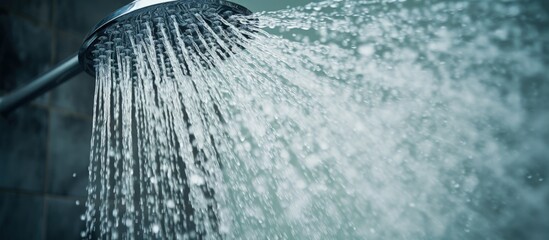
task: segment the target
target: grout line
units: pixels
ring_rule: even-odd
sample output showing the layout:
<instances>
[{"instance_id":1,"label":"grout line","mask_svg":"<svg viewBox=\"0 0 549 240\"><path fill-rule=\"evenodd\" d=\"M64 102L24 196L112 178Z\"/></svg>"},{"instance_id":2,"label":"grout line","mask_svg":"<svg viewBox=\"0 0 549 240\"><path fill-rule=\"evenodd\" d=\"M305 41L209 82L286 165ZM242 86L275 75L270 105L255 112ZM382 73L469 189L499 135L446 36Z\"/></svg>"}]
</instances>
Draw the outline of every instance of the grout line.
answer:
<instances>
[{"instance_id":1,"label":"grout line","mask_svg":"<svg viewBox=\"0 0 549 240\"><path fill-rule=\"evenodd\" d=\"M68 110L66 110L62 108L51 106L45 105L47 104L37 103L30 103L28 106L34 107L40 109L50 112L57 113L61 115L64 115L64 117L69 117L84 121L91 122L93 118L93 117L86 114L84 114Z\"/></svg>"},{"instance_id":2,"label":"grout line","mask_svg":"<svg viewBox=\"0 0 549 240\"><path fill-rule=\"evenodd\" d=\"M37 191L27 190L8 188L0 188L0 194L10 194L26 196L41 197L47 197L51 199L62 200L72 201L79 200L84 200L87 198L84 196L74 196L55 194L44 194L43 192Z\"/></svg>"},{"instance_id":3,"label":"grout line","mask_svg":"<svg viewBox=\"0 0 549 240\"><path fill-rule=\"evenodd\" d=\"M31 106L42 109L47 110L49 109L49 106L46 104L32 102L28 104L30 105L28 106Z\"/></svg>"},{"instance_id":4,"label":"grout line","mask_svg":"<svg viewBox=\"0 0 549 240\"><path fill-rule=\"evenodd\" d=\"M48 115L47 119L46 144L46 150L44 175L43 196L44 196L43 201L43 206L42 233L42 239L46 239L47 227L47 216L48 212L47 205L47 199L49 179L49 174L50 166L49 168L50 160L50 149L51 127L51 123L52 115L51 110L48 109L47 114ZM49 104L49 100L48 101L48 106ZM49 98L49 94L48 97Z\"/></svg>"},{"instance_id":5,"label":"grout line","mask_svg":"<svg viewBox=\"0 0 549 240\"><path fill-rule=\"evenodd\" d=\"M48 108L52 112L57 113L70 117L76 118L81 120L90 121L91 123L92 119L92 116L67 110L61 108L53 107L53 106Z\"/></svg>"},{"instance_id":6,"label":"grout line","mask_svg":"<svg viewBox=\"0 0 549 240\"><path fill-rule=\"evenodd\" d=\"M50 45L51 43L50 49L51 53L50 58L50 63L54 66L55 66L57 58L57 22L55 17L57 12L56 9L56 0L50 0L51 7L50 14L48 22L49 28L50 28L52 33L51 38Z\"/></svg>"},{"instance_id":7,"label":"grout line","mask_svg":"<svg viewBox=\"0 0 549 240\"><path fill-rule=\"evenodd\" d=\"M50 151L51 143L50 145L51 131L51 122L52 116L51 111L48 111L48 127L47 125L48 130L46 132L46 147L45 166L46 166L44 170L44 184L43 193L47 195L48 189L49 172L50 168L49 164L50 162Z\"/></svg>"},{"instance_id":8,"label":"grout line","mask_svg":"<svg viewBox=\"0 0 549 240\"><path fill-rule=\"evenodd\" d=\"M51 119L52 119L51 115L52 115L51 111L48 106L47 108L46 106L47 114L47 119L46 144L46 152L45 160L44 176L43 193L44 197L43 210L42 235L42 239L46 239L47 213L48 213L47 206L46 196L48 191L49 176L49 172L50 166L49 168L50 160L50 149L51 127ZM49 95L48 93L47 98L48 98L47 103L49 106Z\"/></svg>"},{"instance_id":9,"label":"grout line","mask_svg":"<svg viewBox=\"0 0 549 240\"><path fill-rule=\"evenodd\" d=\"M45 168L44 181L43 196L44 194L43 203L43 209L42 230L42 239L47 239L47 228L48 204L47 206L48 198L48 191L50 166L51 158L50 160L51 152L51 125L52 116L51 107L51 95L48 91L46 98L47 97L46 105L48 109L48 116L46 144ZM54 67L55 55L56 37L53 20L55 11L56 0L50 0L50 10L48 14L48 22L47 24L49 28L51 33L50 50L50 65Z\"/></svg>"},{"instance_id":10,"label":"grout line","mask_svg":"<svg viewBox=\"0 0 549 240\"><path fill-rule=\"evenodd\" d=\"M89 115L64 109L65 108L54 107L56 106L51 106L40 103L30 103L29 106L31 106L42 109L47 111L51 111L57 113L70 117L76 118L82 120L88 121L92 121L93 117Z\"/></svg>"},{"instance_id":11,"label":"grout line","mask_svg":"<svg viewBox=\"0 0 549 240\"><path fill-rule=\"evenodd\" d=\"M50 104L39 103L31 102L32 103L28 103L28 105L22 106L20 108L28 107L32 107L40 109L47 111L51 111L55 113L58 113L63 115L81 120L88 121L92 121L93 117L93 116L86 114L81 113L54 106L50 106ZM4 115L0 115L0 117L7 117L9 114L5 116ZM52 95L48 95L49 98Z\"/></svg>"}]
</instances>

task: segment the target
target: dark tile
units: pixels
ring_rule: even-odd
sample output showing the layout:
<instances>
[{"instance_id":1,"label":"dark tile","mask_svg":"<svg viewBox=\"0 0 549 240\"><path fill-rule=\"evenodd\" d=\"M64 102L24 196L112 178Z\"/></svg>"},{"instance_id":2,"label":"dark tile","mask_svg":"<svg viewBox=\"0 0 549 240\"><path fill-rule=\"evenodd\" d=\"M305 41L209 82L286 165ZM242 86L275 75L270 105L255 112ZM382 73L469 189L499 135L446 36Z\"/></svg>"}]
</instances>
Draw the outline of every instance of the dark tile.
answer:
<instances>
[{"instance_id":1,"label":"dark tile","mask_svg":"<svg viewBox=\"0 0 549 240\"><path fill-rule=\"evenodd\" d=\"M521 91L522 95L521 102L524 108L531 114L535 114L549 110L549 76L542 74L538 74L536 75L521 79L520 84Z\"/></svg>"},{"instance_id":2,"label":"dark tile","mask_svg":"<svg viewBox=\"0 0 549 240\"><path fill-rule=\"evenodd\" d=\"M81 73L72 79L61 85L51 92L50 101L51 106L57 108L91 117L93 113L94 95L95 79L85 73Z\"/></svg>"},{"instance_id":3,"label":"dark tile","mask_svg":"<svg viewBox=\"0 0 549 240\"><path fill-rule=\"evenodd\" d=\"M61 108L64 110L86 115L91 116L93 113L94 87L94 78L85 73L81 73L63 84L51 92L50 103L52 107ZM56 55L59 57L56 61L61 61L71 56L77 52L82 42L81 38L68 35L69 34L58 34L57 41Z\"/></svg>"},{"instance_id":4,"label":"dark tile","mask_svg":"<svg viewBox=\"0 0 549 240\"><path fill-rule=\"evenodd\" d=\"M0 239L13 240L29 240L42 239L43 206L43 197L28 195L23 195L8 193L0 193Z\"/></svg>"},{"instance_id":5,"label":"dark tile","mask_svg":"<svg viewBox=\"0 0 549 240\"><path fill-rule=\"evenodd\" d=\"M0 76L2 76L2 81L0 81L0 95L3 95L29 83L42 73L46 72L50 68L51 52L51 32L44 28L35 25L29 21L13 16L0 16L0 32L3 32L0 36ZM41 96L37 102L43 104L47 103L47 97Z\"/></svg>"},{"instance_id":6,"label":"dark tile","mask_svg":"<svg viewBox=\"0 0 549 240\"><path fill-rule=\"evenodd\" d=\"M77 34L79 33L74 34L63 32L56 32L56 47L55 49L56 53L56 57L55 61L60 62L71 57L76 54L77 54L84 40L85 36L84 34Z\"/></svg>"},{"instance_id":7,"label":"dark tile","mask_svg":"<svg viewBox=\"0 0 549 240\"><path fill-rule=\"evenodd\" d=\"M0 0L0 8L4 9L8 12L19 15L38 23L45 25L49 24L50 20L51 12L51 1L37 0Z\"/></svg>"},{"instance_id":8,"label":"dark tile","mask_svg":"<svg viewBox=\"0 0 549 240\"><path fill-rule=\"evenodd\" d=\"M48 170L49 178L47 192L61 195L80 196L86 196L86 188L88 181L88 169L90 149L91 127L91 121L83 119L52 112L50 127L51 134L50 137L50 162Z\"/></svg>"},{"instance_id":9,"label":"dark tile","mask_svg":"<svg viewBox=\"0 0 549 240\"><path fill-rule=\"evenodd\" d=\"M131 2L130 0L105 0L85 1L63 0L56 0L56 15L53 16L54 22L58 29L65 31L69 31L82 34L83 35L87 33L101 20L118 9Z\"/></svg>"},{"instance_id":10,"label":"dark tile","mask_svg":"<svg viewBox=\"0 0 549 240\"><path fill-rule=\"evenodd\" d=\"M47 213L46 224L46 239L50 240L71 239L81 239L81 232L85 230L85 222L81 220L81 215L85 213L84 199L73 200L69 199L46 198ZM78 206L75 201L80 201Z\"/></svg>"},{"instance_id":11,"label":"dark tile","mask_svg":"<svg viewBox=\"0 0 549 240\"><path fill-rule=\"evenodd\" d=\"M4 188L21 189L31 191L43 191L44 185L45 163L47 152L47 142L48 114L45 110L35 107L22 107L6 117L0 117L0 187Z\"/></svg>"}]
</instances>

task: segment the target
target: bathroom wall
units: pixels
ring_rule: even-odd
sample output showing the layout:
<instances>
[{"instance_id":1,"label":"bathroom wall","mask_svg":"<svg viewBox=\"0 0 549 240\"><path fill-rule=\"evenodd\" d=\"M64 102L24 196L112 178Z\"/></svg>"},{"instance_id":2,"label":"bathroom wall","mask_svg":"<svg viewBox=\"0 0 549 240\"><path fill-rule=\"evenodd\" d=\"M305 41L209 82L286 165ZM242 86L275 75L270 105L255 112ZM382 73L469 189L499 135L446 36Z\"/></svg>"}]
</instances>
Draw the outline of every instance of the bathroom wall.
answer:
<instances>
[{"instance_id":1,"label":"bathroom wall","mask_svg":"<svg viewBox=\"0 0 549 240\"><path fill-rule=\"evenodd\" d=\"M0 240L29 239L78 239L84 226L79 216L83 213L86 194L88 160L94 83L93 78L81 73L74 79L7 116L0 118ZM101 19L106 15L129 2L129 0L95 0L91 1L59 0L0 0L0 96L18 88L77 51L86 33Z\"/></svg>"}]
</instances>

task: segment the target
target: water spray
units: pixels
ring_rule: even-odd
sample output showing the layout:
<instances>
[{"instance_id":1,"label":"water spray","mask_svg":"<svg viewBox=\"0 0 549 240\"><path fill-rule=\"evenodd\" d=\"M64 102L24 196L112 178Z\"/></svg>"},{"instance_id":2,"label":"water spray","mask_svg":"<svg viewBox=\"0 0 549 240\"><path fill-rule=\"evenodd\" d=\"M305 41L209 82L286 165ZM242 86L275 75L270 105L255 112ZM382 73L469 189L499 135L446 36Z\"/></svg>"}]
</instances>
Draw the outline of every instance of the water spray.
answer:
<instances>
[{"instance_id":1,"label":"water spray","mask_svg":"<svg viewBox=\"0 0 549 240\"><path fill-rule=\"evenodd\" d=\"M135 1L104 20L89 34L79 54L42 78L17 97L6 97L1 105L2 113L21 103L21 99L44 90L81 71L96 75L86 212L81 218L87 226L81 237L107 239L527 239L547 239L549 188L547 181L548 112L547 56L549 16L530 1L488 1L449 0L434 4L429 1L401 1L325 0L299 7L251 14L247 9L228 1ZM271 33L280 30L284 37Z\"/></svg>"}]
</instances>

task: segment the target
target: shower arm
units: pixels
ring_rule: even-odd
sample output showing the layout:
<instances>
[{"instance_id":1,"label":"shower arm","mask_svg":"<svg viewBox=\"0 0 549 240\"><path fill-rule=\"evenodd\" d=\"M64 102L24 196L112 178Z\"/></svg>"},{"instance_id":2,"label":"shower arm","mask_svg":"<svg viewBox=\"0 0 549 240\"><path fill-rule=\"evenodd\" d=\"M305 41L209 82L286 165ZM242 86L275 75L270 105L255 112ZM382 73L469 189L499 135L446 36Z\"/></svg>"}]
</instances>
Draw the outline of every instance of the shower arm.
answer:
<instances>
[{"instance_id":1,"label":"shower arm","mask_svg":"<svg viewBox=\"0 0 549 240\"><path fill-rule=\"evenodd\" d=\"M83 71L82 66L79 64L78 55L74 55L69 58L58 65L56 67L40 76L27 85L4 96L0 97L0 115L7 115L15 109L31 101L41 95L49 91Z\"/></svg>"}]
</instances>

